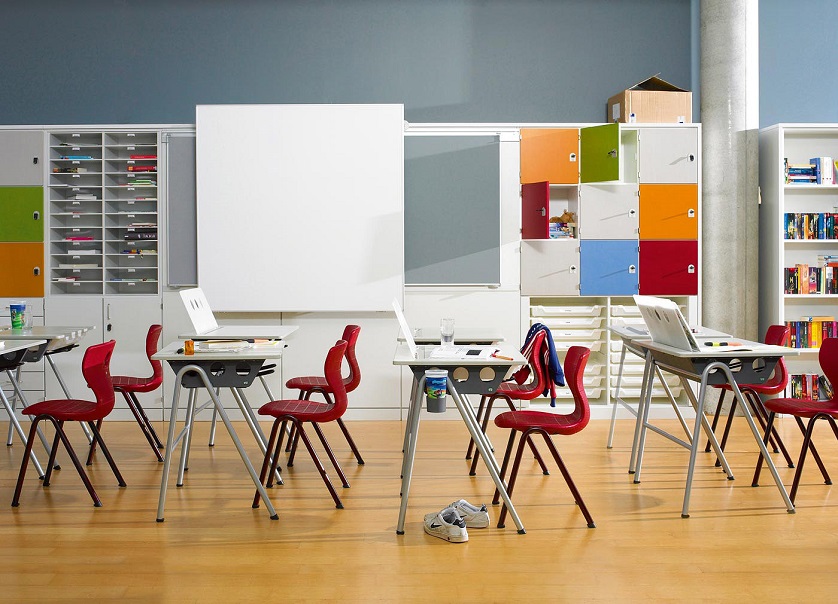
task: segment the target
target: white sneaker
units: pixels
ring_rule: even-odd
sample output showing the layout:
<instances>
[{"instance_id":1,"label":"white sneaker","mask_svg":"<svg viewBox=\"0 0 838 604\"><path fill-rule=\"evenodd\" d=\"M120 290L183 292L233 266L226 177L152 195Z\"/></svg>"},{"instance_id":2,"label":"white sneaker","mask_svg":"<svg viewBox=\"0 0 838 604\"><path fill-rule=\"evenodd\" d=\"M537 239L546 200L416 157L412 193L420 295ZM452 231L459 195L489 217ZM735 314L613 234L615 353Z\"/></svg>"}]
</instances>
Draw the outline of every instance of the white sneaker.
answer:
<instances>
[{"instance_id":1,"label":"white sneaker","mask_svg":"<svg viewBox=\"0 0 838 604\"><path fill-rule=\"evenodd\" d=\"M437 512L425 515L424 520L424 531L428 534L450 542L454 542L458 543L468 541L468 535L465 523L456 510L452 506Z\"/></svg>"},{"instance_id":2,"label":"white sneaker","mask_svg":"<svg viewBox=\"0 0 838 604\"><path fill-rule=\"evenodd\" d=\"M478 507L463 499L451 503L450 507L455 509L460 516L465 522L466 528L487 528L490 522L488 513L485 504Z\"/></svg>"}]
</instances>

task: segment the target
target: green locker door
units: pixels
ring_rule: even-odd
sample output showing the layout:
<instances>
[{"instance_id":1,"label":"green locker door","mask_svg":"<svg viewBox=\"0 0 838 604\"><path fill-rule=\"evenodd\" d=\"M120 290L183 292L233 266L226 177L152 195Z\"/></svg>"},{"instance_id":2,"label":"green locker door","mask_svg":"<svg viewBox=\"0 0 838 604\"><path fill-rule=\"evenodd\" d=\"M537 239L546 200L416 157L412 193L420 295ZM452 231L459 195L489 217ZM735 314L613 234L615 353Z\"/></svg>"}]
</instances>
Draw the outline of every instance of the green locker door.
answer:
<instances>
[{"instance_id":1,"label":"green locker door","mask_svg":"<svg viewBox=\"0 0 838 604\"><path fill-rule=\"evenodd\" d=\"M44 237L43 228L43 187L0 187L0 241L9 242L42 242Z\"/></svg>"},{"instance_id":2,"label":"green locker door","mask_svg":"<svg viewBox=\"0 0 838 604\"><path fill-rule=\"evenodd\" d=\"M620 180L620 161L621 133L619 124L615 123L581 129L580 157L581 171L581 182L603 182Z\"/></svg>"}]
</instances>

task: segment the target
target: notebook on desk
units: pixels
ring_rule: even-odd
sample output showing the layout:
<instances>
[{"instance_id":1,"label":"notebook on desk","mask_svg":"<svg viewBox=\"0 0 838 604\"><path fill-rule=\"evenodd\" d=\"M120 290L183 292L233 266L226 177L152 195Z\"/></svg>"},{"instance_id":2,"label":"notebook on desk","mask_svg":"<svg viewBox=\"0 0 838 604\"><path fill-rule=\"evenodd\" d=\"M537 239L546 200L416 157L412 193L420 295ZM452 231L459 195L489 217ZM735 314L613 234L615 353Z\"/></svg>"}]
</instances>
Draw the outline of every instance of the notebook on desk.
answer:
<instances>
[{"instance_id":1,"label":"notebook on desk","mask_svg":"<svg viewBox=\"0 0 838 604\"><path fill-rule=\"evenodd\" d=\"M212 310L203 292L199 287L180 291L181 297L195 333L187 336L202 340L213 339L283 339L296 328L287 326L265 325L231 325L219 326Z\"/></svg>"},{"instance_id":2,"label":"notebook on desk","mask_svg":"<svg viewBox=\"0 0 838 604\"><path fill-rule=\"evenodd\" d=\"M645 322L650 336L653 342L666 345L685 351L698 351L699 347L690 327L683 316L677 304L672 300L650 296L635 295L634 300Z\"/></svg>"}]
</instances>

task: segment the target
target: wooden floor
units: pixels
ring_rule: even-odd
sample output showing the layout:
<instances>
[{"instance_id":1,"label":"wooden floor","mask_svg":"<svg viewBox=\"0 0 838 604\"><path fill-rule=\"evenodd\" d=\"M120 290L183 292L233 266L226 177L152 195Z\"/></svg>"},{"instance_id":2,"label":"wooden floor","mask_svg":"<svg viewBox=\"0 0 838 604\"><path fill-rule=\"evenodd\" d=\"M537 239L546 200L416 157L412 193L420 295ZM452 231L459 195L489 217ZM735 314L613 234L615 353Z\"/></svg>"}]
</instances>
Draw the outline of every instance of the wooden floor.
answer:
<instances>
[{"instance_id":1,"label":"wooden floor","mask_svg":"<svg viewBox=\"0 0 838 604\"><path fill-rule=\"evenodd\" d=\"M286 484L271 491L280 519L272 522L264 507L251 509L253 488L227 434L220 430L215 448L206 447L208 424L199 423L184 488L175 488L172 477L164 523L155 522L162 465L154 460L135 423L112 422L102 431L129 485L119 489L102 456L98 457L90 473L105 506L95 509L65 454L51 486L44 489L30 466L19 509L9 507L21 457L22 445L0 448L0 533L0 590L4 601L238 602L256 600L354 602L623 602L678 601L734 602L833 601L838 587L838 493L822 483L814 463L807 464L795 514L788 514L767 473L760 488L749 486L757 448L740 420L728 451L737 480L729 481L713 466L711 454L700 454L689 519L680 518L687 451L651 434L640 485L627 472L632 422L620 421L613 450L605 449L608 422L599 420L574 437L556 440L598 527L587 528L558 471L544 477L531 459L526 462L514 498L528 534L518 535L510 519L506 529L471 529L467 544L450 544L422 533L422 516L462 497L472 502L489 502L494 487L482 466L477 478L467 476L465 428L457 421L422 421L405 535L397 536L402 427L400 422L348 422L367 464L358 467L339 434L327 429L352 486L339 491L346 509L336 510L305 452L293 468L284 468ZM838 445L830 432L820 430L821 454L838 477ZM780 424L796 460L801 437L787 418ZM501 449L506 436L498 431L489 434ZM780 467L787 486L795 470ZM242 424L240 432L246 444L253 443Z\"/></svg>"}]
</instances>

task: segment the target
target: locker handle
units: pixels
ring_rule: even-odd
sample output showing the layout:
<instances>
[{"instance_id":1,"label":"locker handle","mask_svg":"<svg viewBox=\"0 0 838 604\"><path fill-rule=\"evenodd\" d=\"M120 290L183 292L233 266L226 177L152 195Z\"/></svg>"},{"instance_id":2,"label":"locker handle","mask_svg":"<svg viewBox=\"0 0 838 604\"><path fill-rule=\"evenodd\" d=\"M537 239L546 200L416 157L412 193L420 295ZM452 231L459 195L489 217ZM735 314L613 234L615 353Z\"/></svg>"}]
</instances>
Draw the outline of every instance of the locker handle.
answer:
<instances>
[{"instance_id":1,"label":"locker handle","mask_svg":"<svg viewBox=\"0 0 838 604\"><path fill-rule=\"evenodd\" d=\"M616 158L617 156L617 150L615 149L611 149L607 154L612 158Z\"/></svg>"},{"instance_id":2,"label":"locker handle","mask_svg":"<svg viewBox=\"0 0 838 604\"><path fill-rule=\"evenodd\" d=\"M628 268L629 275L630 274L635 274L636 272L636 266L634 265L630 265Z\"/></svg>"},{"instance_id":3,"label":"locker handle","mask_svg":"<svg viewBox=\"0 0 838 604\"><path fill-rule=\"evenodd\" d=\"M691 264L689 266L688 264L687 272L690 274L694 274L695 272L695 265Z\"/></svg>"},{"instance_id":4,"label":"locker handle","mask_svg":"<svg viewBox=\"0 0 838 604\"><path fill-rule=\"evenodd\" d=\"M575 274L577 270L578 270L576 265L570 265L569 270L569 271L571 274Z\"/></svg>"},{"instance_id":5,"label":"locker handle","mask_svg":"<svg viewBox=\"0 0 838 604\"><path fill-rule=\"evenodd\" d=\"M40 218L40 212L38 211L34 211L33 214L33 220L38 221Z\"/></svg>"},{"instance_id":6,"label":"locker handle","mask_svg":"<svg viewBox=\"0 0 838 604\"><path fill-rule=\"evenodd\" d=\"M695 209L689 209L687 213L689 218L695 218L696 214L696 213Z\"/></svg>"},{"instance_id":7,"label":"locker handle","mask_svg":"<svg viewBox=\"0 0 838 604\"><path fill-rule=\"evenodd\" d=\"M39 276L41 271L40 267L34 267L33 270L33 275L35 276Z\"/></svg>"},{"instance_id":8,"label":"locker handle","mask_svg":"<svg viewBox=\"0 0 838 604\"><path fill-rule=\"evenodd\" d=\"M544 207L542 207L539 212L541 217L546 217L546 208Z\"/></svg>"},{"instance_id":9,"label":"locker handle","mask_svg":"<svg viewBox=\"0 0 838 604\"><path fill-rule=\"evenodd\" d=\"M688 156L690 162L695 161L695 156L694 154L689 154Z\"/></svg>"},{"instance_id":10,"label":"locker handle","mask_svg":"<svg viewBox=\"0 0 838 604\"><path fill-rule=\"evenodd\" d=\"M630 209L628 213L628 215L631 219L632 218L636 217L637 213L637 210L635 209Z\"/></svg>"}]
</instances>

